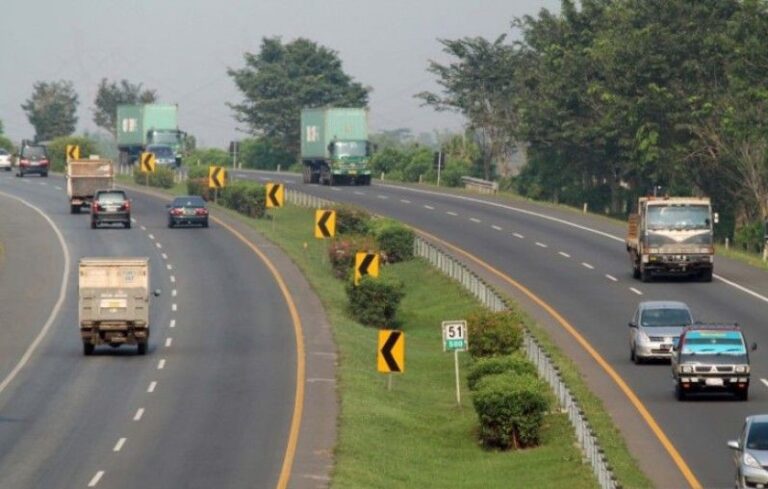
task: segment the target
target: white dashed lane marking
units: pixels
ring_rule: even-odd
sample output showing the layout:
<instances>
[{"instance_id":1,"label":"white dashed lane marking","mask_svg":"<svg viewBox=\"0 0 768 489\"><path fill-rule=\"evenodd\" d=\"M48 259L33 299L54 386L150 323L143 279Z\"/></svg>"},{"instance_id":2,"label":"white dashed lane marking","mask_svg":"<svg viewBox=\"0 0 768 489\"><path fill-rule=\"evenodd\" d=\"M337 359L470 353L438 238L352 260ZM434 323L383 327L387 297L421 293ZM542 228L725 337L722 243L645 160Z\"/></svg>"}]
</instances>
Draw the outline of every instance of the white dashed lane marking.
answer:
<instances>
[{"instance_id":1,"label":"white dashed lane marking","mask_svg":"<svg viewBox=\"0 0 768 489\"><path fill-rule=\"evenodd\" d=\"M132 218L130 219L132 223L136 223L137 222L135 218Z\"/></svg>"},{"instance_id":2,"label":"white dashed lane marking","mask_svg":"<svg viewBox=\"0 0 768 489\"><path fill-rule=\"evenodd\" d=\"M173 289L172 292L172 297L176 297L177 295L177 289Z\"/></svg>"},{"instance_id":3,"label":"white dashed lane marking","mask_svg":"<svg viewBox=\"0 0 768 489\"><path fill-rule=\"evenodd\" d=\"M166 253L162 253L161 255L164 260L167 260L168 258L167 254Z\"/></svg>"},{"instance_id":4,"label":"white dashed lane marking","mask_svg":"<svg viewBox=\"0 0 768 489\"><path fill-rule=\"evenodd\" d=\"M536 242L535 245L543 248L547 248L549 246L545 244L540 242Z\"/></svg>"},{"instance_id":5,"label":"white dashed lane marking","mask_svg":"<svg viewBox=\"0 0 768 489\"><path fill-rule=\"evenodd\" d=\"M165 347L170 347L172 344L173 339L169 337L169 338L166 339L165 343Z\"/></svg>"},{"instance_id":6,"label":"white dashed lane marking","mask_svg":"<svg viewBox=\"0 0 768 489\"><path fill-rule=\"evenodd\" d=\"M161 359L158 364L157 369L160 370L164 369L166 362L166 360L165 359Z\"/></svg>"},{"instance_id":7,"label":"white dashed lane marking","mask_svg":"<svg viewBox=\"0 0 768 489\"><path fill-rule=\"evenodd\" d=\"M762 378L760 379L763 384L767 387L768 387L768 380Z\"/></svg>"},{"instance_id":8,"label":"white dashed lane marking","mask_svg":"<svg viewBox=\"0 0 768 489\"><path fill-rule=\"evenodd\" d=\"M177 282L176 281L175 276L173 275L170 276L170 281L173 283Z\"/></svg>"},{"instance_id":9,"label":"white dashed lane marking","mask_svg":"<svg viewBox=\"0 0 768 489\"><path fill-rule=\"evenodd\" d=\"M139 421L142 417L145 411L145 409L143 408L139 408L133 418L134 421Z\"/></svg>"},{"instance_id":10,"label":"white dashed lane marking","mask_svg":"<svg viewBox=\"0 0 768 489\"><path fill-rule=\"evenodd\" d=\"M42 186L46 186L49 185L45 182L40 182L38 183Z\"/></svg>"},{"instance_id":11,"label":"white dashed lane marking","mask_svg":"<svg viewBox=\"0 0 768 489\"><path fill-rule=\"evenodd\" d=\"M429 205L424 205L424 209L425 208L429 210L434 210L434 207Z\"/></svg>"},{"instance_id":12,"label":"white dashed lane marking","mask_svg":"<svg viewBox=\"0 0 768 489\"><path fill-rule=\"evenodd\" d=\"M140 228L142 231L146 231L148 229L145 226L141 225Z\"/></svg>"},{"instance_id":13,"label":"white dashed lane marking","mask_svg":"<svg viewBox=\"0 0 768 489\"><path fill-rule=\"evenodd\" d=\"M482 221L479 219L473 217L469 219L471 220L470 221L477 223L481 223Z\"/></svg>"},{"instance_id":14,"label":"white dashed lane marking","mask_svg":"<svg viewBox=\"0 0 768 489\"><path fill-rule=\"evenodd\" d=\"M560 251L561 252L558 252L560 255L566 258L570 258L572 256L568 254L568 253Z\"/></svg>"},{"instance_id":15,"label":"white dashed lane marking","mask_svg":"<svg viewBox=\"0 0 768 489\"><path fill-rule=\"evenodd\" d=\"M155 392L154 391L157 385L157 383L156 381L152 381L149 385L147 391L149 393Z\"/></svg>"},{"instance_id":16,"label":"white dashed lane marking","mask_svg":"<svg viewBox=\"0 0 768 489\"><path fill-rule=\"evenodd\" d=\"M594 269L594 265L593 267L591 264L584 262L580 263L586 268L590 269Z\"/></svg>"},{"instance_id":17,"label":"white dashed lane marking","mask_svg":"<svg viewBox=\"0 0 768 489\"><path fill-rule=\"evenodd\" d=\"M167 264L166 266L167 270L172 270L173 268L171 264Z\"/></svg>"},{"instance_id":18,"label":"white dashed lane marking","mask_svg":"<svg viewBox=\"0 0 768 489\"><path fill-rule=\"evenodd\" d=\"M148 234L149 239L153 240L155 239L154 235L150 233L151 234Z\"/></svg>"},{"instance_id":19,"label":"white dashed lane marking","mask_svg":"<svg viewBox=\"0 0 768 489\"><path fill-rule=\"evenodd\" d=\"M605 277L614 282L617 282L618 280L617 278L609 274L606 274Z\"/></svg>"},{"instance_id":20,"label":"white dashed lane marking","mask_svg":"<svg viewBox=\"0 0 768 489\"><path fill-rule=\"evenodd\" d=\"M63 189L62 187L57 185L57 186L54 187L58 190L63 190Z\"/></svg>"},{"instance_id":21,"label":"white dashed lane marking","mask_svg":"<svg viewBox=\"0 0 768 489\"><path fill-rule=\"evenodd\" d=\"M401 199L400 202L402 203L409 204L412 202L410 201L405 199Z\"/></svg>"},{"instance_id":22,"label":"white dashed lane marking","mask_svg":"<svg viewBox=\"0 0 768 489\"><path fill-rule=\"evenodd\" d=\"M123 437L124 438L120 438L116 444L113 449L114 452L118 452L121 450L127 439Z\"/></svg>"},{"instance_id":23,"label":"white dashed lane marking","mask_svg":"<svg viewBox=\"0 0 768 489\"><path fill-rule=\"evenodd\" d=\"M90 481L88 484L88 487L95 487L99 482L103 476L105 472L103 471L98 471Z\"/></svg>"},{"instance_id":24,"label":"white dashed lane marking","mask_svg":"<svg viewBox=\"0 0 768 489\"><path fill-rule=\"evenodd\" d=\"M377 195L377 198L385 200L390 198L389 197L385 195Z\"/></svg>"},{"instance_id":25,"label":"white dashed lane marking","mask_svg":"<svg viewBox=\"0 0 768 489\"><path fill-rule=\"evenodd\" d=\"M639 290L633 287L630 287L630 290L634 293L638 295L643 295L643 293Z\"/></svg>"},{"instance_id":26,"label":"white dashed lane marking","mask_svg":"<svg viewBox=\"0 0 768 489\"><path fill-rule=\"evenodd\" d=\"M176 324L176 320L171 318L169 326L171 328L175 328Z\"/></svg>"},{"instance_id":27,"label":"white dashed lane marking","mask_svg":"<svg viewBox=\"0 0 768 489\"><path fill-rule=\"evenodd\" d=\"M524 236L521 234L517 233L513 233L513 237L514 236L520 239L524 239Z\"/></svg>"},{"instance_id":28,"label":"white dashed lane marking","mask_svg":"<svg viewBox=\"0 0 768 489\"><path fill-rule=\"evenodd\" d=\"M446 211L446 214L453 216L458 216L458 213L451 211Z\"/></svg>"},{"instance_id":29,"label":"white dashed lane marking","mask_svg":"<svg viewBox=\"0 0 768 489\"><path fill-rule=\"evenodd\" d=\"M177 305L178 304L174 303L172 305L172 311L177 311Z\"/></svg>"},{"instance_id":30,"label":"white dashed lane marking","mask_svg":"<svg viewBox=\"0 0 768 489\"><path fill-rule=\"evenodd\" d=\"M162 249L162 244L158 242L157 244L156 242L156 246L158 249Z\"/></svg>"},{"instance_id":31,"label":"white dashed lane marking","mask_svg":"<svg viewBox=\"0 0 768 489\"><path fill-rule=\"evenodd\" d=\"M356 195L362 196L366 194L365 193L358 191L356 191L352 192Z\"/></svg>"}]
</instances>

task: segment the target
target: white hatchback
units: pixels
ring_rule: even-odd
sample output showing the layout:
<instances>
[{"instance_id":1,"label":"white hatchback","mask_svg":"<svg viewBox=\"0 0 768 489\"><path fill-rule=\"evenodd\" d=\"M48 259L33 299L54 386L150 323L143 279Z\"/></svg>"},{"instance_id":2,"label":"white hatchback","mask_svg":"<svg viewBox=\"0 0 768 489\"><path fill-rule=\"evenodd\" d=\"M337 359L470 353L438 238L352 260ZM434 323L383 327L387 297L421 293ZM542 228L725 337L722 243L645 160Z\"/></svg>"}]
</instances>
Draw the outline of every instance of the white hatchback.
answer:
<instances>
[{"instance_id":1,"label":"white hatchback","mask_svg":"<svg viewBox=\"0 0 768 489\"><path fill-rule=\"evenodd\" d=\"M11 161L11 155L8 151L3 148L0 148L0 169L5 169L5 171L11 171L12 164Z\"/></svg>"}]
</instances>

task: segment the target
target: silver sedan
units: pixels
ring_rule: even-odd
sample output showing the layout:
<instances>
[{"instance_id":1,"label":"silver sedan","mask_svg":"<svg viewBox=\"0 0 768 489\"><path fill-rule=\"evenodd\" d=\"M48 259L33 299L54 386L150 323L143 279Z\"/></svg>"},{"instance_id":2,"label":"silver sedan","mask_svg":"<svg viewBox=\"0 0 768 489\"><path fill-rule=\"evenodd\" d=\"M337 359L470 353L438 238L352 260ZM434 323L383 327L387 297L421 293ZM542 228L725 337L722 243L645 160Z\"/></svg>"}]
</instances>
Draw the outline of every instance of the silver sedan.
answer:
<instances>
[{"instance_id":1,"label":"silver sedan","mask_svg":"<svg viewBox=\"0 0 768 489\"><path fill-rule=\"evenodd\" d=\"M629 337L630 359L638 365L649 359L670 359L672 346L678 341L681 332L684 327L693 324L693 317L689 308L685 303L677 301L645 301L639 303L629 324Z\"/></svg>"}]
</instances>

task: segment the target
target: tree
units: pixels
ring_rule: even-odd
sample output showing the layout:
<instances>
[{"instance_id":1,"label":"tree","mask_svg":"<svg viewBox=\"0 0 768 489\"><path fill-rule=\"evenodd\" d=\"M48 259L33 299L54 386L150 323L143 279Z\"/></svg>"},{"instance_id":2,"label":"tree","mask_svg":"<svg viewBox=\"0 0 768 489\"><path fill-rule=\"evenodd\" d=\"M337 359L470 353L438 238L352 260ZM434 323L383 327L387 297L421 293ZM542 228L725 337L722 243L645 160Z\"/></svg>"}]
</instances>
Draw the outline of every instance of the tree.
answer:
<instances>
[{"instance_id":1,"label":"tree","mask_svg":"<svg viewBox=\"0 0 768 489\"><path fill-rule=\"evenodd\" d=\"M78 118L76 114L78 103L78 96L75 92L72 82L63 80L52 82L38 82L34 84L33 95L20 107L26 112L29 122L35 129L35 141L47 141L62 136L68 136L74 132Z\"/></svg>"},{"instance_id":2,"label":"tree","mask_svg":"<svg viewBox=\"0 0 768 489\"><path fill-rule=\"evenodd\" d=\"M124 79L118 83L114 82L108 82L106 78L101 79L94 102L93 113L93 120L96 125L104 129L114 136L116 135L117 106L121 104L147 104L154 103L157 99L157 91L148 89L142 91L142 83L134 84Z\"/></svg>"},{"instance_id":3,"label":"tree","mask_svg":"<svg viewBox=\"0 0 768 489\"><path fill-rule=\"evenodd\" d=\"M242 141L240 145L240 154L238 158L244 168L272 170L276 169L280 165L284 170L296 162L296 158L275 142L264 137L257 137L255 138L247 138Z\"/></svg>"},{"instance_id":4,"label":"tree","mask_svg":"<svg viewBox=\"0 0 768 489\"><path fill-rule=\"evenodd\" d=\"M298 160L300 141L300 112L302 108L329 106L352 107L367 107L369 88L363 87L343 71L341 61L336 52L305 39L301 38L284 45L279 38L263 38L259 54L244 53L245 68L227 70L245 99L239 104L227 104L235 111L236 119L247 125L252 134L265 137L292 155L292 161Z\"/></svg>"}]
</instances>

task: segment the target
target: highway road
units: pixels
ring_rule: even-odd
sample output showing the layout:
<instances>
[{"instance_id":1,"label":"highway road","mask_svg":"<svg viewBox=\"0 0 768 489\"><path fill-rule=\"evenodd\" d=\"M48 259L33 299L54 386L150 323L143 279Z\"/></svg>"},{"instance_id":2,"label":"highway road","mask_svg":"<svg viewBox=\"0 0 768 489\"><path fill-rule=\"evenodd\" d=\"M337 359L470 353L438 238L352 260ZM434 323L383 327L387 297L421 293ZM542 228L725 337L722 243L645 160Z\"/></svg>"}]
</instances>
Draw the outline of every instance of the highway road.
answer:
<instances>
[{"instance_id":1,"label":"highway road","mask_svg":"<svg viewBox=\"0 0 768 489\"><path fill-rule=\"evenodd\" d=\"M498 198L457 196L376 182L370 187L328 187L301 184L299 174L235 171L235 177L278 182L327 199L363 206L377 213L399 219L463 249L527 287L555 309L582 334L634 391L703 487L732 487L734 474L731 453L724 443L736 438L746 415L768 411L768 282L768 274L718 256L712 284L668 279L645 283L632 279L627 253L623 245L624 225L597 217L527 202L503 202ZM690 304L697 320L739 322L749 339L760 346L752 357L752 382L749 401L743 403L727 397L705 397L685 402L675 401L669 364L635 365L630 363L627 324L639 300L678 299ZM671 457L644 422L639 413L617 389L607 389L606 384L615 385L580 349L571 345L565 349L574 353L587 373L587 378L613 415L649 475L659 487L681 487L686 483L678 469L673 475L664 465L671 466ZM555 331L557 343L574 342L570 335Z\"/></svg>"},{"instance_id":2,"label":"highway road","mask_svg":"<svg viewBox=\"0 0 768 489\"><path fill-rule=\"evenodd\" d=\"M277 487L291 433L297 395L297 359L296 320L272 272L253 250L214 221L209 229L167 229L165 200L132 192L134 226L129 230L119 228L90 230L88 215L70 215L62 177L20 179L0 174L0 238L6 248L0 268L0 334L0 486L4 489L101 487L108 488L264 488ZM83 256L149 256L152 287L163 291L152 303L150 348L147 356L136 356L134 347L98 347L95 357L84 357L77 329L76 261Z\"/></svg>"}]
</instances>

